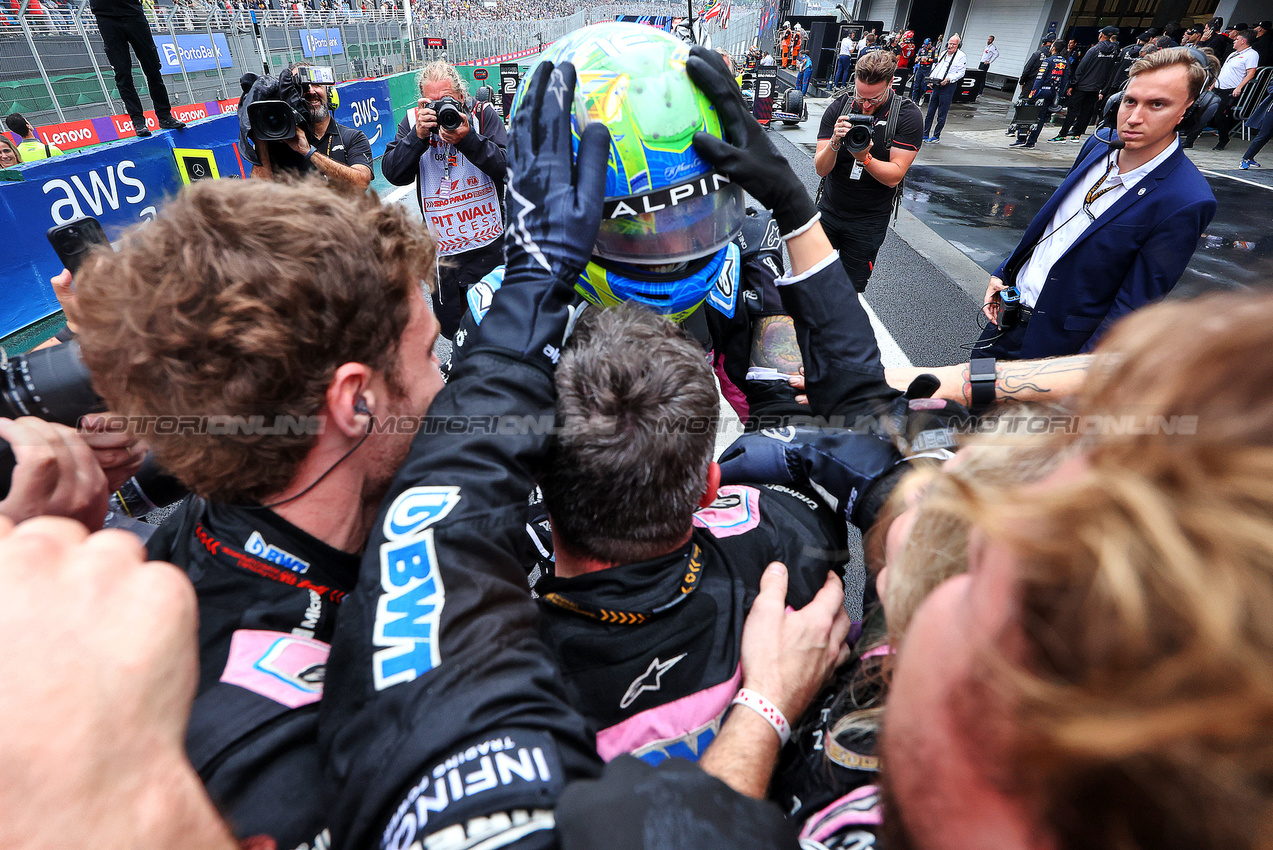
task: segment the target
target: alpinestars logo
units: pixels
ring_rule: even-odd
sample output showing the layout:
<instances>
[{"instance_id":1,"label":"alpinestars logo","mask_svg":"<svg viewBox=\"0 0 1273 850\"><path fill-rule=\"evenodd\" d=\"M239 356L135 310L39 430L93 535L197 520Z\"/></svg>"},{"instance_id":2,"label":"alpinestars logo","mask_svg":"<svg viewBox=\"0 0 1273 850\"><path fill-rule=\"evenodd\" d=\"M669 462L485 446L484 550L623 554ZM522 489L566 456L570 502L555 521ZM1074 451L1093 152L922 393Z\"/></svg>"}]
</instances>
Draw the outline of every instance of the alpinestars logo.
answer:
<instances>
[{"instance_id":1,"label":"alpinestars logo","mask_svg":"<svg viewBox=\"0 0 1273 850\"><path fill-rule=\"evenodd\" d=\"M648 691L658 691L661 686L661 677L687 655L683 653L662 663L656 655L645 672L631 683L620 702L620 708L627 708L642 694Z\"/></svg>"}]
</instances>

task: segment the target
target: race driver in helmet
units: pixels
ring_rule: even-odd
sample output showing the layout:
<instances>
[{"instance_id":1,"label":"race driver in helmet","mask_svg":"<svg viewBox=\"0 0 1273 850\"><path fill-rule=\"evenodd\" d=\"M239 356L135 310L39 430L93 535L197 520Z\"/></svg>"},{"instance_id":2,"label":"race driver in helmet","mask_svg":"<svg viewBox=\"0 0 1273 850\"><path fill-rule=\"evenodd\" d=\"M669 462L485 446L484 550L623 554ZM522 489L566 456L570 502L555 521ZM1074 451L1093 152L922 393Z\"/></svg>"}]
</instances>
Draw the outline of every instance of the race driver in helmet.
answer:
<instances>
[{"instance_id":1,"label":"race driver in helmet","mask_svg":"<svg viewBox=\"0 0 1273 850\"><path fill-rule=\"evenodd\" d=\"M904 32L898 49L899 53L898 69L909 68L917 50L914 40L914 34L913 30L908 30Z\"/></svg>"},{"instance_id":2,"label":"race driver in helmet","mask_svg":"<svg viewBox=\"0 0 1273 850\"><path fill-rule=\"evenodd\" d=\"M600 228L576 287L588 304L559 366L558 415L591 420L593 398L624 410L631 436L617 445L563 425L541 468L542 509L530 516L527 568L540 602L541 633L564 675L573 703L598 727L598 748L605 759L627 751L655 764L671 754L694 760L708 744L737 689L740 630L766 564L781 560L790 574L787 601L796 608L808 604L846 559L844 521L869 525L872 508L844 513L850 499L827 503L822 492L793 481L777 487L753 487L745 476L722 490L700 480L714 446L715 430L665 434L645 424L681 417L686 422L710 421L718 409L714 381L694 347L661 320L645 324L628 316L608 321L593 305L639 304L678 322L701 312L722 325L736 281L720 284L725 270L738 267L739 247L734 240L742 207L741 177L756 198L774 205L773 229L795 234L788 242L797 276L765 281L800 321L801 345L820 369L810 396L815 414L851 416L896 395L882 383L873 335L843 271L818 264L834 257L802 187L748 114L730 73L711 51L686 48L646 26L601 23L555 43L544 61L571 62L579 74L574 114L579 131L604 120L612 145ZM845 435L845 451L856 461L871 452L869 481L900 472L900 458L892 444L872 434ZM647 385L677 387L673 399L638 389ZM749 140L746 159L724 139ZM635 325L640 343L633 344L611 322L628 331ZM748 179L762 169L783 183ZM702 154L737 167L715 169ZM676 657L696 658L676 670ZM821 335L811 339L806 316ZM627 102L613 100L626 88Z\"/></svg>"},{"instance_id":3,"label":"race driver in helmet","mask_svg":"<svg viewBox=\"0 0 1273 850\"><path fill-rule=\"evenodd\" d=\"M330 697L320 718L320 740L326 745L332 824L325 846L405 850L417 846L549 848L565 833L557 804L565 783L595 775L597 755L581 745L580 705L563 689L538 631L538 619L517 554L517 540L525 541L525 507L533 472L548 460L553 437L539 428L490 431L483 423L551 419L555 408L555 373L571 354L567 337L576 317L571 290L590 261L603 217L605 161L614 143L607 126L588 121L590 86L577 87L571 61L539 64L512 119L505 282L429 414L432 427L418 433L373 526L355 589L345 603L326 673ZM781 280L781 298L798 323L812 410L828 410L884 382L871 327L820 225L808 194L747 112L740 91L715 54L698 46L670 56L714 104L725 132L694 134L692 143L712 164L771 210L788 247L793 273ZM756 501L745 488L714 508L712 540L729 540L754 532L759 542L781 540L794 557L820 558L801 536L775 533L780 521L815 527L862 520L883 477L894 475L899 460L888 441L861 434L863 449L845 469L857 496L834 510L804 493L767 490L765 505L785 504L787 520L750 511ZM802 572L799 584L841 606L840 582ZM741 629L738 613L755 597L755 587L732 594L722 623ZM591 34L626 55L636 46L607 24ZM681 338L680 361L705 368L695 347ZM641 696L660 697L659 688L626 682L640 711ZM702 501L714 490L709 456L703 459ZM675 328L644 310L623 305L664 330ZM645 192L628 200L652 208L657 200ZM704 846L697 830L681 846ZM694 622L711 626L717 618L698 616ZM767 561L746 564L754 576ZM701 669L686 660L685 673Z\"/></svg>"},{"instance_id":4,"label":"race driver in helmet","mask_svg":"<svg viewBox=\"0 0 1273 850\"><path fill-rule=\"evenodd\" d=\"M576 97L576 121L580 128L598 120L612 131L602 225L589 261L576 286L582 300L601 307L634 300L682 325L709 351L723 394L741 420L752 428L780 423L798 410L786 381L803 367L798 347L775 283L784 271L779 226L769 211L744 206L742 188L704 160L692 143L696 132L723 138L718 112L684 72L685 47L650 27L607 25L612 41L577 34L558 41L543 57L549 60L571 59L579 72L579 93ZM504 272L498 268L468 291L469 308L455 340L454 362L484 314Z\"/></svg>"}]
</instances>

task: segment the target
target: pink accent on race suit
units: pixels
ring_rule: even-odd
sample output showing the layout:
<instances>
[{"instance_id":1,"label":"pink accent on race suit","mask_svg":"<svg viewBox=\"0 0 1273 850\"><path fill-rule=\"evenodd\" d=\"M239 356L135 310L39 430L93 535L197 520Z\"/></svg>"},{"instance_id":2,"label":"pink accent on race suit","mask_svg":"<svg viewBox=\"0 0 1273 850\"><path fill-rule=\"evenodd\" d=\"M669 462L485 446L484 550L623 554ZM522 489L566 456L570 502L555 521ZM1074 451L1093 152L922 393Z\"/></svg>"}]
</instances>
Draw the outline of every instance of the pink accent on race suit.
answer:
<instances>
[{"instance_id":1,"label":"pink accent on race suit","mask_svg":"<svg viewBox=\"0 0 1273 850\"><path fill-rule=\"evenodd\" d=\"M746 396L739 387L734 384L727 374L724 367L724 354L716 353L713 359L713 367L718 379L723 396L744 423L749 417L749 406Z\"/></svg>"},{"instance_id":2,"label":"pink accent on race suit","mask_svg":"<svg viewBox=\"0 0 1273 850\"><path fill-rule=\"evenodd\" d=\"M663 705L643 711L619 723L597 732L597 751L606 762L620 755L632 752L658 742L675 740L694 730L702 728L720 716L729 706L741 683L741 667L737 667L731 679Z\"/></svg>"},{"instance_id":3,"label":"pink accent on race suit","mask_svg":"<svg viewBox=\"0 0 1273 850\"><path fill-rule=\"evenodd\" d=\"M882 815L878 799L878 789L873 784L858 788L839 798L826 807L807 819L799 837L820 842L824 842L847 826L859 825L877 827L882 824ZM851 805L855 802L859 802L858 806ZM845 810L838 812L834 811L841 808Z\"/></svg>"},{"instance_id":4,"label":"pink accent on race suit","mask_svg":"<svg viewBox=\"0 0 1273 850\"><path fill-rule=\"evenodd\" d=\"M705 528L718 538L741 535L758 527L760 520L759 491L751 487L740 485L727 485L719 489L716 501L713 505L700 510L694 514L693 523L696 527ZM728 503L722 506L722 502Z\"/></svg>"},{"instance_id":5,"label":"pink accent on race suit","mask_svg":"<svg viewBox=\"0 0 1273 850\"><path fill-rule=\"evenodd\" d=\"M257 630L236 630L232 636L229 656L220 681L241 687L294 709L320 701L323 685L322 669L326 664L330 648L327 643L280 632Z\"/></svg>"}]
</instances>

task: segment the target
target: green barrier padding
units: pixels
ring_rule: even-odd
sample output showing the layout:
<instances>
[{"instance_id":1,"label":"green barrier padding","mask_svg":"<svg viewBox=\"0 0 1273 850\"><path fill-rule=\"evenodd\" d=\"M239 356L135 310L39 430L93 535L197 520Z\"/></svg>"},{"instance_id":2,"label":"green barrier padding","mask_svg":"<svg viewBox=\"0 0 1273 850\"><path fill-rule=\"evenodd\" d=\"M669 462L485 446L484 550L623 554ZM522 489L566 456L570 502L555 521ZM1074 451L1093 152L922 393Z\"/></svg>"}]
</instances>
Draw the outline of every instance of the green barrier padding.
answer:
<instances>
[{"instance_id":1,"label":"green barrier padding","mask_svg":"<svg viewBox=\"0 0 1273 850\"><path fill-rule=\"evenodd\" d=\"M416 83L416 72L412 71L391 75L385 79L389 87L390 96L396 127L406 115L407 111L417 105L418 95L418 89Z\"/></svg>"}]
</instances>

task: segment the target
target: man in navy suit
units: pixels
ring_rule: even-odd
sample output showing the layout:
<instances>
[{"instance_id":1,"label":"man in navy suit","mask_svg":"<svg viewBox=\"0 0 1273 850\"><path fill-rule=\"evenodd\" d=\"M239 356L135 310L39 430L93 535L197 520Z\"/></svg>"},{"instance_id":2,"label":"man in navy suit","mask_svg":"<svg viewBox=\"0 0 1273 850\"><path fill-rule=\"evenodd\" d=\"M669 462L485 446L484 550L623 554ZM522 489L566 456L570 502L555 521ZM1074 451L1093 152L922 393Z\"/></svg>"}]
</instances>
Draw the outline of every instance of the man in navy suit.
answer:
<instances>
[{"instance_id":1,"label":"man in navy suit","mask_svg":"<svg viewBox=\"0 0 1273 850\"><path fill-rule=\"evenodd\" d=\"M1089 138L1065 180L1033 220L1012 255L991 275L982 310L991 322L981 336L981 354L1002 359L1024 359L1067 355L1091 350L1114 321L1140 307L1163 298L1177 282L1218 205L1208 183L1181 150L1176 128L1202 89L1206 74L1185 48L1161 50L1133 64L1128 85L1117 114L1117 141L1109 142L1110 130ZM1001 292L1012 286L1020 293L1020 318L1014 327L1000 329Z\"/></svg>"}]
</instances>

